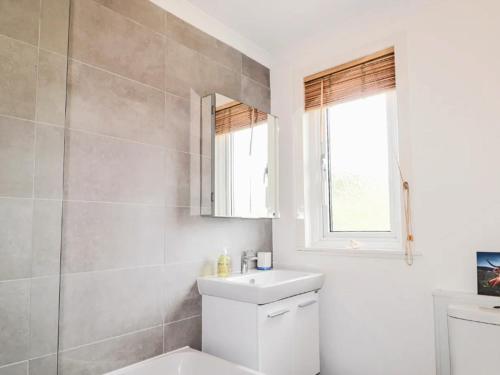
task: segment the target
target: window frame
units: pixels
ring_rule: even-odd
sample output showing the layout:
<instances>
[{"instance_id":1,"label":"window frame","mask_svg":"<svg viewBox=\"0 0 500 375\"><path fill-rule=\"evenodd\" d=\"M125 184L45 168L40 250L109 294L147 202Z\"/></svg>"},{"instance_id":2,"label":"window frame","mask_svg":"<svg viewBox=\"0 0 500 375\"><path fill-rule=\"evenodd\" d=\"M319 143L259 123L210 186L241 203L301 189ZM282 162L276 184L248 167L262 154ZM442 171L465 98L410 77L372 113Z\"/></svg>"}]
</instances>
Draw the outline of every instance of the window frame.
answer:
<instances>
[{"instance_id":1,"label":"window frame","mask_svg":"<svg viewBox=\"0 0 500 375\"><path fill-rule=\"evenodd\" d=\"M303 130L304 152L304 215L305 245L303 250L333 251L338 253L377 254L399 254L404 253L403 234L403 216L402 193L400 175L398 164L400 145L399 141L397 88L387 92L392 96L392 105L387 105L388 115L389 179L391 210L391 232L330 232L329 186L327 164L328 160L327 111L328 106L323 107L323 111L318 109L304 113Z\"/></svg>"},{"instance_id":2,"label":"window frame","mask_svg":"<svg viewBox=\"0 0 500 375\"><path fill-rule=\"evenodd\" d=\"M396 89L386 91L387 127L387 134L389 177L390 217L391 231L331 231L330 208L331 193L330 186L331 181L330 177L332 172L330 168L329 157L330 150L329 143L329 121L328 110L332 105L328 106L324 108L324 119L323 124L324 128L320 133L321 139L322 159L322 195L324 198L322 204L322 231L323 239L327 240L333 243L335 248L353 248L351 240L358 242L360 247L369 249L382 247L386 249L396 249L401 248L402 240L401 192L400 178L398 164L399 155L398 146L397 103L397 98Z\"/></svg>"}]
</instances>

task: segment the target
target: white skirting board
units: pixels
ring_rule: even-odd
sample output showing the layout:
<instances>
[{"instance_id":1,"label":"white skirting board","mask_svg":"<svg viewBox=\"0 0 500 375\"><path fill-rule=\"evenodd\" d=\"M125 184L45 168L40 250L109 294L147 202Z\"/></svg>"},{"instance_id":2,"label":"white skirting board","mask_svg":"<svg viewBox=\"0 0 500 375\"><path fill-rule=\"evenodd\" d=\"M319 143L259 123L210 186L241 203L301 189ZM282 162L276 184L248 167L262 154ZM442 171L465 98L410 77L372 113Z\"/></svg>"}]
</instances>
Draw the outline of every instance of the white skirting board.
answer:
<instances>
[{"instance_id":1,"label":"white skirting board","mask_svg":"<svg viewBox=\"0 0 500 375\"><path fill-rule=\"evenodd\" d=\"M500 298L496 297L484 296L479 295L468 292L450 291L438 289L433 291L434 305L435 338L436 354L436 375L451 375L449 352L447 314L447 309L450 304L465 304L489 306L500 305Z\"/></svg>"}]
</instances>

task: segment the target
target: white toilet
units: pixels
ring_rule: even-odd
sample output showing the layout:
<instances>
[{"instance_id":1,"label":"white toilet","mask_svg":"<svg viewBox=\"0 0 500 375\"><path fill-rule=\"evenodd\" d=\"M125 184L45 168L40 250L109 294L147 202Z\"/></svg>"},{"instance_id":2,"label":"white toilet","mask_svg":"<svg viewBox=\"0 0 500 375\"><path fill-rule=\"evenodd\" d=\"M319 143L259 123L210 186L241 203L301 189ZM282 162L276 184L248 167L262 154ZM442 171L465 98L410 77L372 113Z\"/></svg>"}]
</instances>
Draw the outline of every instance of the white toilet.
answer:
<instances>
[{"instance_id":1,"label":"white toilet","mask_svg":"<svg viewBox=\"0 0 500 375\"><path fill-rule=\"evenodd\" d=\"M448 307L448 325L450 352L451 375L483 375L500 374L500 309L471 305L452 305Z\"/></svg>"}]
</instances>

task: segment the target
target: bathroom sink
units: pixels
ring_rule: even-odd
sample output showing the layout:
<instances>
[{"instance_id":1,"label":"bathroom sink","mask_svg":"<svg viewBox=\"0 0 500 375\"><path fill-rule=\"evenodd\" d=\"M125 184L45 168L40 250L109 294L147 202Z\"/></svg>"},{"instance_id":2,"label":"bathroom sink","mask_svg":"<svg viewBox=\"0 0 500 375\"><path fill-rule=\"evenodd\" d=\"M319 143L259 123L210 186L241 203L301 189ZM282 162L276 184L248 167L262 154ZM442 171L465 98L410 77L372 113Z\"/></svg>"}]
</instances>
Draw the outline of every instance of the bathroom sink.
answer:
<instances>
[{"instance_id":1,"label":"bathroom sink","mask_svg":"<svg viewBox=\"0 0 500 375\"><path fill-rule=\"evenodd\" d=\"M287 270L271 270L269 271L251 271L245 274L235 274L224 278L213 276L202 277L198 278L198 287L200 294L256 304L265 304L296 295L320 289L324 281L324 275L320 273L315 273Z\"/></svg>"}]
</instances>

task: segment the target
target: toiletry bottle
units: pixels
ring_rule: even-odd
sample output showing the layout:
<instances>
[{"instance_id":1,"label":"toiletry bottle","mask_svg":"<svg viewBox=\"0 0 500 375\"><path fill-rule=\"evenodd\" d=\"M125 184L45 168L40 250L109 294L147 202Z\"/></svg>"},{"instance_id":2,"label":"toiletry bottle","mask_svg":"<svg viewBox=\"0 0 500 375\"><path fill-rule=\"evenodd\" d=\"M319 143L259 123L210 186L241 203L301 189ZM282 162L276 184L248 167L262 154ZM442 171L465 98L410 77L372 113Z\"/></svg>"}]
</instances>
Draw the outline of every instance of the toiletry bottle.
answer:
<instances>
[{"instance_id":1,"label":"toiletry bottle","mask_svg":"<svg viewBox=\"0 0 500 375\"><path fill-rule=\"evenodd\" d=\"M217 264L217 273L218 277L226 277L230 275L231 273L231 259L229 255L228 256L228 252L227 248L224 248L223 253L219 256Z\"/></svg>"}]
</instances>

